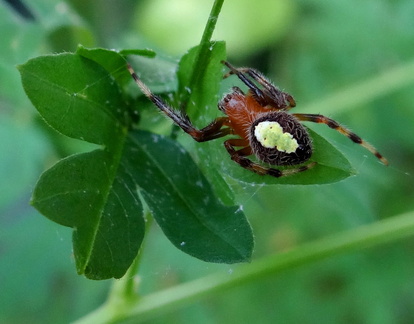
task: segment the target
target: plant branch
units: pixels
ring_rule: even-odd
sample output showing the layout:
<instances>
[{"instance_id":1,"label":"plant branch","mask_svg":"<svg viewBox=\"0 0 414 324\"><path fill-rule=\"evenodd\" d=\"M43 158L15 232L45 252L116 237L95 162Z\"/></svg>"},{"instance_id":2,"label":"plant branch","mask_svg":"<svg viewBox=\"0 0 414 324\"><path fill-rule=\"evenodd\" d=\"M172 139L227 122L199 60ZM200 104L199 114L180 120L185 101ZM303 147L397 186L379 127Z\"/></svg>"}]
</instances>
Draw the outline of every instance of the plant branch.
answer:
<instances>
[{"instance_id":1,"label":"plant branch","mask_svg":"<svg viewBox=\"0 0 414 324\"><path fill-rule=\"evenodd\" d=\"M313 242L305 244L293 250L268 257L256 261L252 264L239 266L231 273L221 273L212 275L189 282L144 297L124 316L129 318L133 317L137 321L148 320L168 311L193 303L219 292L266 277L273 276L285 270L289 270L334 256L346 253L358 251L364 248L374 247L414 235L414 211L381 221Z\"/></svg>"},{"instance_id":2,"label":"plant branch","mask_svg":"<svg viewBox=\"0 0 414 324\"><path fill-rule=\"evenodd\" d=\"M199 45L199 51L198 55L196 59L190 80L191 80L190 84L186 86L191 89L199 83L199 81L203 76L210 57L209 53L211 45L210 43L212 35L214 31L218 17L222 7L224 0L215 0L212 8L206 25ZM185 91L181 95L181 99L183 104L185 109L190 98L191 92Z\"/></svg>"}]
</instances>

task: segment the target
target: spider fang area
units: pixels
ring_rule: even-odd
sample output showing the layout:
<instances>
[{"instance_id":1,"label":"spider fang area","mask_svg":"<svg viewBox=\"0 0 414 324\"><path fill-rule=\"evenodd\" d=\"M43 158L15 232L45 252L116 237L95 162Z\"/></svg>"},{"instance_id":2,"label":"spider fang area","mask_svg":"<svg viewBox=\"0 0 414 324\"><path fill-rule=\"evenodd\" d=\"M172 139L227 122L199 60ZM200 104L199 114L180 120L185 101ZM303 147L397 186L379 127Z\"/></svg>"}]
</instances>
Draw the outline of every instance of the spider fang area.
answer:
<instances>
[{"instance_id":1,"label":"spider fang area","mask_svg":"<svg viewBox=\"0 0 414 324\"><path fill-rule=\"evenodd\" d=\"M299 146L296 139L291 134L287 132L283 132L282 128L278 122L270 121L264 121L255 126L254 134L256 138L261 144L263 146L267 148L277 148L277 150L282 152L291 153L295 152Z\"/></svg>"}]
</instances>

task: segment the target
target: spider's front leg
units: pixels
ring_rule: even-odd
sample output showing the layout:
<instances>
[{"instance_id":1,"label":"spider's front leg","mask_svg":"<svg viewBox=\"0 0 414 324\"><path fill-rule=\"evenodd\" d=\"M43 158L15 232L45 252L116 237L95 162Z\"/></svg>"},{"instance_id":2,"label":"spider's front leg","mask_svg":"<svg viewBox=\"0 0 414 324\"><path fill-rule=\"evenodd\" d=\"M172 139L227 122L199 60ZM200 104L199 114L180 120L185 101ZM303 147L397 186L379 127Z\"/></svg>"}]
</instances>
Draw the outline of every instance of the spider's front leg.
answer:
<instances>
[{"instance_id":1,"label":"spider's front leg","mask_svg":"<svg viewBox=\"0 0 414 324\"><path fill-rule=\"evenodd\" d=\"M264 93L251 81L243 74L243 69L238 69L234 67L229 63L226 61L222 61L222 63L226 65L230 70L225 76L224 74L224 78L227 78L229 75L234 74L249 88L251 92L258 102L262 105L266 105L267 100Z\"/></svg>"},{"instance_id":2,"label":"spider's front leg","mask_svg":"<svg viewBox=\"0 0 414 324\"><path fill-rule=\"evenodd\" d=\"M188 132L196 141L201 142L208 141L222 137L233 133L233 129L225 126L229 126L230 122L228 117L218 117L212 122L201 130L199 130L193 127L193 130L190 132Z\"/></svg>"},{"instance_id":3,"label":"spider's front leg","mask_svg":"<svg viewBox=\"0 0 414 324\"><path fill-rule=\"evenodd\" d=\"M200 130L194 127L189 118L186 114L172 108L160 97L152 93L151 91L142 81L137 75L130 65L128 63L128 69L132 77L146 97L150 99L156 106L176 124L187 133L192 136L194 140L200 142L212 140L232 133L232 129L228 127L223 127L231 125L227 117L221 117L217 118L207 126Z\"/></svg>"},{"instance_id":4,"label":"spider's front leg","mask_svg":"<svg viewBox=\"0 0 414 324\"><path fill-rule=\"evenodd\" d=\"M282 91L275 86L262 74L256 70L251 68L236 68L226 61L221 61L231 70L223 76L226 78L233 74L237 75L237 76L242 82L246 84L257 101L257 102L263 106L270 106L274 108L279 109L288 110L295 107L296 103L294 99L291 95L287 93ZM263 87L263 90L259 89L256 85L247 78L246 75L249 76Z\"/></svg>"},{"instance_id":5,"label":"spider's front leg","mask_svg":"<svg viewBox=\"0 0 414 324\"><path fill-rule=\"evenodd\" d=\"M232 160L239 164L242 167L255 173L262 175L269 175L277 178L290 175L308 170L316 165L316 162L312 162L306 165L298 167L299 168L281 170L265 167L259 164L252 161L248 158L246 156L253 154L251 148L245 140L241 139L229 139L224 142L225 147L230 155ZM236 150L235 147L239 147L244 146L242 149Z\"/></svg>"}]
</instances>

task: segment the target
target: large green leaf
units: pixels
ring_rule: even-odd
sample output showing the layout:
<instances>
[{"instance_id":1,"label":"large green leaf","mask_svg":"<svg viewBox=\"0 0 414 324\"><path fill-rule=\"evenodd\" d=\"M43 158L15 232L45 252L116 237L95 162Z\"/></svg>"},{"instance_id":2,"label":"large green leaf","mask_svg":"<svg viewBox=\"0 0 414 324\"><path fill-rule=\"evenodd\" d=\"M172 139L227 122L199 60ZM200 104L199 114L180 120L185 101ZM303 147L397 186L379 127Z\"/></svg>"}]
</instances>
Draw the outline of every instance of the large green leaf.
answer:
<instances>
[{"instance_id":1,"label":"large green leaf","mask_svg":"<svg viewBox=\"0 0 414 324\"><path fill-rule=\"evenodd\" d=\"M78 271L94 279L102 279L112 276L117 278L123 275L131 260L136 254L143 236L142 207L137 195L136 188L140 189L143 196L157 222L174 245L183 251L205 261L232 263L250 260L253 244L251 228L239 207L224 207L214 195L208 182L185 150L176 142L154 134L143 132L131 132L127 138L119 165L115 164L110 154L102 150L72 156L62 160L42 175L36 187L32 200L33 205L46 216L56 222L75 229L73 237L75 255ZM116 175L111 175L111 171L116 168Z\"/></svg>"},{"instance_id":2,"label":"large green leaf","mask_svg":"<svg viewBox=\"0 0 414 324\"><path fill-rule=\"evenodd\" d=\"M123 99L120 89L110 73L100 65L93 61L76 54L67 53L40 57L31 60L19 67L25 91L41 115L49 125L66 135L99 144L104 144L106 149L78 155L74 155L62 160L42 175L33 193L32 204L47 217L56 222L74 229L73 235L74 253L78 272L94 279L119 278L125 273L135 257L142 242L144 231L143 209L137 193L133 177L122 168L123 149L128 127L127 118L128 108ZM114 71L119 71L121 66L125 67L125 62L120 55L116 61L119 66L113 66ZM118 55L114 52L108 51L107 56ZM96 60L104 53L99 51Z\"/></svg>"},{"instance_id":3,"label":"large green leaf","mask_svg":"<svg viewBox=\"0 0 414 324\"><path fill-rule=\"evenodd\" d=\"M135 189L136 185L132 175L123 167L123 163L117 164L110 153L102 150L96 150L91 152L71 156L62 160L42 174L33 194L32 203L39 211L51 220L74 229L73 236L74 253L78 272L92 279L121 278L126 271L135 257L142 242L145 227L142 215L142 205Z\"/></svg>"},{"instance_id":4,"label":"large green leaf","mask_svg":"<svg viewBox=\"0 0 414 324\"><path fill-rule=\"evenodd\" d=\"M138 169L144 171L136 180L141 190L144 198L157 222L171 242L179 249L202 260L212 262L232 263L246 261L250 259L253 247L253 238L251 229L240 207L227 207L221 204L214 194L209 183L186 151L176 141L157 135L145 132L130 133L125 149L125 154L129 157L126 162L128 170Z\"/></svg>"},{"instance_id":5,"label":"large green leaf","mask_svg":"<svg viewBox=\"0 0 414 324\"><path fill-rule=\"evenodd\" d=\"M67 136L98 144L109 145L118 141L125 131L125 126L120 122L125 112L121 109L124 105L119 88L110 75L102 66L95 62L76 54L67 53L63 54L43 56L30 60L23 65L19 66L23 85L26 92L35 107L50 126Z\"/></svg>"}]
</instances>

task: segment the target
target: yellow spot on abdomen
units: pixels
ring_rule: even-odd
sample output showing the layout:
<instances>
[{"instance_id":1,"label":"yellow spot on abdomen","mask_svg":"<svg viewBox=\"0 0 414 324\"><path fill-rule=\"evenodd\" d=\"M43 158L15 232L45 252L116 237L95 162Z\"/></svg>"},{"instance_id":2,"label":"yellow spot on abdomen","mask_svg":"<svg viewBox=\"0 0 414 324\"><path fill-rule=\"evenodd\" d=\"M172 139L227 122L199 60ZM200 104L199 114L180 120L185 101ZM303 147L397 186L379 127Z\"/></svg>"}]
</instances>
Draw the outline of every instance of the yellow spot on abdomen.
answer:
<instances>
[{"instance_id":1,"label":"yellow spot on abdomen","mask_svg":"<svg viewBox=\"0 0 414 324\"><path fill-rule=\"evenodd\" d=\"M267 148L275 148L279 151L289 153L295 152L299 145L290 133L284 132L282 128L279 123L272 121L264 121L256 125L255 128L254 134L256 138L261 144L263 146Z\"/></svg>"}]
</instances>

